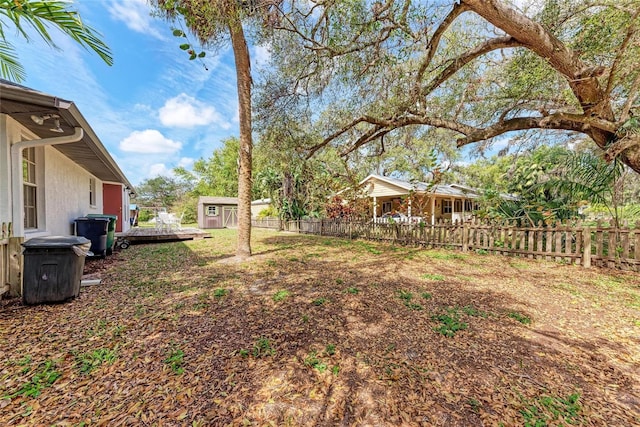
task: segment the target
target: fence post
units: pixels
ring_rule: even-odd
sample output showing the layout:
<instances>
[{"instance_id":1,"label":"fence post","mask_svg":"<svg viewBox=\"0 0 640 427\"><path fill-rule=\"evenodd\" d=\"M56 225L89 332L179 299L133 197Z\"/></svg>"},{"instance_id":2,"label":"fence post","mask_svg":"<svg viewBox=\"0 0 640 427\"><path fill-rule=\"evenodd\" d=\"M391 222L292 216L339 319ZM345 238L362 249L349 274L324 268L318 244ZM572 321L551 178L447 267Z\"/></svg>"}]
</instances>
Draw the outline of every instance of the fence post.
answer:
<instances>
[{"instance_id":1,"label":"fence post","mask_svg":"<svg viewBox=\"0 0 640 427\"><path fill-rule=\"evenodd\" d=\"M582 230L583 236L582 240L583 244L583 268L591 268L591 232L590 227L585 225Z\"/></svg>"}]
</instances>

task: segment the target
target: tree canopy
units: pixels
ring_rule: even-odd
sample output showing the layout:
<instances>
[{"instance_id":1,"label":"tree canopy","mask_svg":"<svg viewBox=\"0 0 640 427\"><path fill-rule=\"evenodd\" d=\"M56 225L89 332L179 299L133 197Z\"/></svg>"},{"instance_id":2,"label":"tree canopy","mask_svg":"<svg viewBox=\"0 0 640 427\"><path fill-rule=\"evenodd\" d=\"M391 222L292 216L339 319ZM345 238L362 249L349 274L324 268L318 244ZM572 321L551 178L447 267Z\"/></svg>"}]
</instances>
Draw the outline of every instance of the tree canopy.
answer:
<instances>
[{"instance_id":1,"label":"tree canopy","mask_svg":"<svg viewBox=\"0 0 640 427\"><path fill-rule=\"evenodd\" d=\"M295 108L314 120L322 138L308 150L311 154L331 143L346 155L373 141L381 143L386 135L408 128L422 127L443 129L441 137L456 141L457 147L487 144L504 137L514 141L527 135L539 141L589 137L611 159L616 158L640 172L640 124L634 115L640 86L640 35L637 30L640 4L637 0L605 1L544 0L521 9L506 1L490 0L464 0L447 2L399 0L374 1L362 1L314 3L294 2L284 3L273 40L274 72L266 106L275 112Z\"/></svg>"}]
</instances>

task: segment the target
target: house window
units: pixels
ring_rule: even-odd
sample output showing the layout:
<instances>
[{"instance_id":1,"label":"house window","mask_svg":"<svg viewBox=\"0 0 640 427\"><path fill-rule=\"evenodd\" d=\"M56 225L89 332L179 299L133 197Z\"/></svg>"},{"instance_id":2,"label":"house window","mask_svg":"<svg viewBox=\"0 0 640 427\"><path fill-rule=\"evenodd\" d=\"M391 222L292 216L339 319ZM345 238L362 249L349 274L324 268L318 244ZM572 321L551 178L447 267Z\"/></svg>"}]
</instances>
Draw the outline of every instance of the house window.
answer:
<instances>
[{"instance_id":1,"label":"house window","mask_svg":"<svg viewBox=\"0 0 640 427\"><path fill-rule=\"evenodd\" d=\"M96 182L95 178L90 178L89 181L89 203L92 207L96 205Z\"/></svg>"},{"instance_id":2,"label":"house window","mask_svg":"<svg viewBox=\"0 0 640 427\"><path fill-rule=\"evenodd\" d=\"M23 154L23 160L22 164L23 170L23 182L24 204L24 225L25 229L33 229L37 228L37 195L36 172L35 147L24 149Z\"/></svg>"},{"instance_id":3,"label":"house window","mask_svg":"<svg viewBox=\"0 0 640 427\"><path fill-rule=\"evenodd\" d=\"M217 216L218 214L218 206L207 206L206 216Z\"/></svg>"},{"instance_id":4,"label":"house window","mask_svg":"<svg viewBox=\"0 0 640 427\"><path fill-rule=\"evenodd\" d=\"M448 214L452 213L452 205L451 200L445 199L446 200L442 200L442 213L444 214Z\"/></svg>"},{"instance_id":5,"label":"house window","mask_svg":"<svg viewBox=\"0 0 640 427\"><path fill-rule=\"evenodd\" d=\"M383 202L382 205L382 214L389 213L391 212L392 208L392 202L390 201L386 202Z\"/></svg>"},{"instance_id":6,"label":"house window","mask_svg":"<svg viewBox=\"0 0 640 427\"><path fill-rule=\"evenodd\" d=\"M454 212L462 212L462 200L455 200L454 203Z\"/></svg>"},{"instance_id":7,"label":"house window","mask_svg":"<svg viewBox=\"0 0 640 427\"><path fill-rule=\"evenodd\" d=\"M479 208L478 204L471 200L466 200L465 203L465 211L467 211L478 210Z\"/></svg>"}]
</instances>

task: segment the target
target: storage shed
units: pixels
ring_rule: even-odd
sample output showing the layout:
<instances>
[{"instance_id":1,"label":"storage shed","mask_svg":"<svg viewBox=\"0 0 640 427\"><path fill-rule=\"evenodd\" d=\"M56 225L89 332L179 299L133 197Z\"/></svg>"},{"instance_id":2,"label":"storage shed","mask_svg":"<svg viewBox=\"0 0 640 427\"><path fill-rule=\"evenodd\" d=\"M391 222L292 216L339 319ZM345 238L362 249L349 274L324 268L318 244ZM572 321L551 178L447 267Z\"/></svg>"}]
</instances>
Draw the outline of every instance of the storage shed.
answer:
<instances>
[{"instance_id":1,"label":"storage shed","mask_svg":"<svg viewBox=\"0 0 640 427\"><path fill-rule=\"evenodd\" d=\"M201 196L198 200L198 209L197 213L198 219L198 228L205 229L224 228L237 226L237 215L238 199L234 197L221 197Z\"/></svg>"}]
</instances>

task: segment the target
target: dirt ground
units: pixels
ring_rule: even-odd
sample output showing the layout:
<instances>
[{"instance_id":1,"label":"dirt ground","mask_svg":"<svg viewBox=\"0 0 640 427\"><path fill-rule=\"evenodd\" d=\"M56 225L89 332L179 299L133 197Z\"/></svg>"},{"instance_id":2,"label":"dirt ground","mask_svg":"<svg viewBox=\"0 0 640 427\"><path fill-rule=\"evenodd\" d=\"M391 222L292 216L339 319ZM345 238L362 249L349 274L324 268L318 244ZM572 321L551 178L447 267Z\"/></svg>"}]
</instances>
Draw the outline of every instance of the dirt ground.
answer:
<instances>
[{"instance_id":1,"label":"dirt ground","mask_svg":"<svg viewBox=\"0 0 640 427\"><path fill-rule=\"evenodd\" d=\"M441 250L427 250L355 241L254 230L253 257L247 262L233 262L235 231L222 229L206 240L132 246L104 260L88 260L84 272L103 281L99 285L83 287L79 297L63 304L25 306L18 300L0 301L0 426L20 425L279 426L640 426L640 274L622 271L593 269L525 259Z\"/></svg>"}]
</instances>

